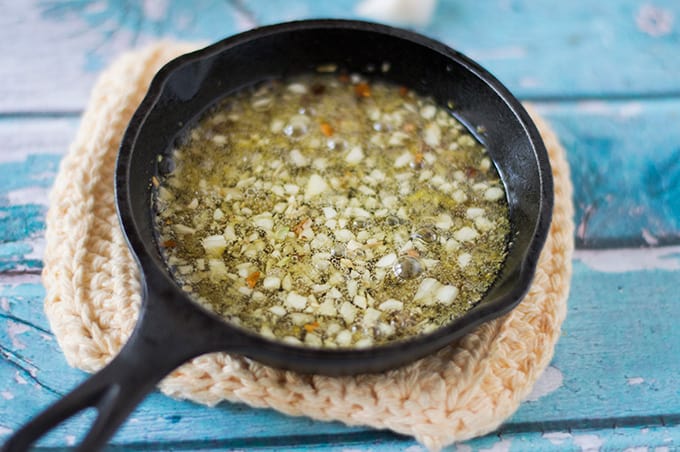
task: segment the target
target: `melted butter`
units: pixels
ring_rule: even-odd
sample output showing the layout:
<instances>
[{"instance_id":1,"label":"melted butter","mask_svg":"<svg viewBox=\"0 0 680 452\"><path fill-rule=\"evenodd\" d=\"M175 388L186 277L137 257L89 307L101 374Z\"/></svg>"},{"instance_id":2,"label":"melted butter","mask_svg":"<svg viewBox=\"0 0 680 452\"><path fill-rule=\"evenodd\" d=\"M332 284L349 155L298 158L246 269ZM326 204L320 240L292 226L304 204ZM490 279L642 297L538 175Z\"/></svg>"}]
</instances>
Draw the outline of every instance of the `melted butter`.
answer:
<instances>
[{"instance_id":1,"label":"melted butter","mask_svg":"<svg viewBox=\"0 0 680 452\"><path fill-rule=\"evenodd\" d=\"M451 115L431 100L389 83L327 75L309 75L281 82L273 82L230 96L201 118L166 166L173 170L161 179L154 201L159 240L168 264L178 282L198 302L232 322L273 338L314 347L362 347L406 338L438 328L463 314L477 303L495 279L505 257L509 231L508 210L502 184L483 147Z\"/></svg>"}]
</instances>

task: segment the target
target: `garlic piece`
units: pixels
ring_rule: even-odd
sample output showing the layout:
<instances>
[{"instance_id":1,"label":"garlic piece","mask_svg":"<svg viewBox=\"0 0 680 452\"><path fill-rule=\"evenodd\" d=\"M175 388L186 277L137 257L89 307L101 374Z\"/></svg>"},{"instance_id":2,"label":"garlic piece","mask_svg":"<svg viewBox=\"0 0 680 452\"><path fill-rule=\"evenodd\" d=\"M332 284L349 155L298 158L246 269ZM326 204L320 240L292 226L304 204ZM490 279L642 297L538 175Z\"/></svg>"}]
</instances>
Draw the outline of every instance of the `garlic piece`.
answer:
<instances>
[{"instance_id":1,"label":"garlic piece","mask_svg":"<svg viewBox=\"0 0 680 452\"><path fill-rule=\"evenodd\" d=\"M345 160L348 164L355 165L359 163L363 160L364 156L364 154L360 146L354 146L345 157Z\"/></svg>"},{"instance_id":2,"label":"garlic piece","mask_svg":"<svg viewBox=\"0 0 680 452\"><path fill-rule=\"evenodd\" d=\"M425 128L423 132L423 138L426 144L432 147L438 147L441 141L441 132L440 128L437 124L433 122L428 124Z\"/></svg>"},{"instance_id":3,"label":"garlic piece","mask_svg":"<svg viewBox=\"0 0 680 452\"><path fill-rule=\"evenodd\" d=\"M468 253L463 253L458 256L457 261L458 263L461 268L465 268L471 262L472 256Z\"/></svg>"},{"instance_id":4,"label":"garlic piece","mask_svg":"<svg viewBox=\"0 0 680 452\"><path fill-rule=\"evenodd\" d=\"M457 296L459 291L457 287L450 285L445 285L440 287L437 291L435 295L436 300L440 303L448 306L454 301Z\"/></svg>"},{"instance_id":5,"label":"garlic piece","mask_svg":"<svg viewBox=\"0 0 680 452\"><path fill-rule=\"evenodd\" d=\"M357 310L355 306L349 302L345 301L340 307L339 312L340 314L347 324L353 323L356 316L356 312Z\"/></svg>"},{"instance_id":6,"label":"garlic piece","mask_svg":"<svg viewBox=\"0 0 680 452\"><path fill-rule=\"evenodd\" d=\"M336 339L336 343L340 346L341 346L345 347L350 345L352 340L352 335L350 331L346 330L342 330L337 334Z\"/></svg>"},{"instance_id":7,"label":"garlic piece","mask_svg":"<svg viewBox=\"0 0 680 452\"><path fill-rule=\"evenodd\" d=\"M280 288L281 284L281 279L277 277L271 276L267 276L269 277L265 277L262 283L263 288L269 290L277 290Z\"/></svg>"},{"instance_id":8,"label":"garlic piece","mask_svg":"<svg viewBox=\"0 0 680 452\"><path fill-rule=\"evenodd\" d=\"M380 310L389 312L392 311L399 311L403 309L403 304L401 301L394 299L388 299L380 304L379 307Z\"/></svg>"},{"instance_id":9,"label":"garlic piece","mask_svg":"<svg viewBox=\"0 0 680 452\"><path fill-rule=\"evenodd\" d=\"M297 292L290 292L287 297L285 303L290 309L303 310L306 306L308 301L307 297L296 293Z\"/></svg>"},{"instance_id":10,"label":"garlic piece","mask_svg":"<svg viewBox=\"0 0 680 452\"><path fill-rule=\"evenodd\" d=\"M499 200L504 197L504 193L503 190L497 187L492 187L487 189L486 189L484 193L484 198L489 201L495 201Z\"/></svg>"},{"instance_id":11,"label":"garlic piece","mask_svg":"<svg viewBox=\"0 0 680 452\"><path fill-rule=\"evenodd\" d=\"M465 242L472 241L478 237L477 231L472 228L466 226L454 232L454 237L457 241L461 242Z\"/></svg>"},{"instance_id":12,"label":"garlic piece","mask_svg":"<svg viewBox=\"0 0 680 452\"><path fill-rule=\"evenodd\" d=\"M327 191L329 187L324 178L317 174L312 174L309 179L307 185L305 192L305 199L309 200Z\"/></svg>"},{"instance_id":13,"label":"garlic piece","mask_svg":"<svg viewBox=\"0 0 680 452\"><path fill-rule=\"evenodd\" d=\"M441 285L436 279L432 278L425 278L420 284L413 299L414 302L420 302L426 305L430 305L434 303L433 294L438 290Z\"/></svg>"},{"instance_id":14,"label":"garlic piece","mask_svg":"<svg viewBox=\"0 0 680 452\"><path fill-rule=\"evenodd\" d=\"M206 237L202 240L202 245L208 256L217 257L221 256L226 248L227 244L225 237L221 235L214 235Z\"/></svg>"},{"instance_id":15,"label":"garlic piece","mask_svg":"<svg viewBox=\"0 0 680 452\"><path fill-rule=\"evenodd\" d=\"M395 253L391 253L384 256L377 262L375 263L376 267L391 267L397 261L397 257Z\"/></svg>"}]
</instances>

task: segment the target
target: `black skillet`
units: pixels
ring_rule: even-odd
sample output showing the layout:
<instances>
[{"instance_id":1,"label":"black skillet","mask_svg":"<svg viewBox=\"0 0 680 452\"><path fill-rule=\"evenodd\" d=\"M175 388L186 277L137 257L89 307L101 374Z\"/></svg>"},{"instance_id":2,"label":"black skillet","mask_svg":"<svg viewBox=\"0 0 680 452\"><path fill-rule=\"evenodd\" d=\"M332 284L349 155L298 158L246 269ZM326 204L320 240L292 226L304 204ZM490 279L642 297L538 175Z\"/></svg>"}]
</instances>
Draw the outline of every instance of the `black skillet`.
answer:
<instances>
[{"instance_id":1,"label":"black skillet","mask_svg":"<svg viewBox=\"0 0 680 452\"><path fill-rule=\"evenodd\" d=\"M208 352L223 351L244 355L268 365L300 372L336 375L378 372L410 363L452 342L480 324L505 313L515 307L527 291L548 232L553 202L553 185L548 157L540 136L525 110L500 82L474 62L441 43L407 31L365 22L334 20L311 20L275 25L240 34L171 61L159 71L124 134L117 162L115 184L118 214L131 249L141 268L144 284L144 300L137 325L127 343L111 363L16 432L3 447L4 451L25 450L47 431L87 407L95 407L99 414L78 449L86 451L101 449L133 409L162 378L185 361ZM324 350L294 346L270 340L227 323L192 302L169 275L156 242L152 220L150 179L159 173L157 155L167 155L177 139L199 115L225 95L256 82L314 70L319 65L334 63L348 71L370 74L372 68L380 68L383 62L390 62L390 71L379 76L435 98L442 106L453 105L452 113L474 132L481 126L486 131L477 137L484 143L504 182L510 209L512 237L508 255L499 277L480 303L460 318L430 334L414 337L407 341L358 350Z\"/></svg>"}]
</instances>

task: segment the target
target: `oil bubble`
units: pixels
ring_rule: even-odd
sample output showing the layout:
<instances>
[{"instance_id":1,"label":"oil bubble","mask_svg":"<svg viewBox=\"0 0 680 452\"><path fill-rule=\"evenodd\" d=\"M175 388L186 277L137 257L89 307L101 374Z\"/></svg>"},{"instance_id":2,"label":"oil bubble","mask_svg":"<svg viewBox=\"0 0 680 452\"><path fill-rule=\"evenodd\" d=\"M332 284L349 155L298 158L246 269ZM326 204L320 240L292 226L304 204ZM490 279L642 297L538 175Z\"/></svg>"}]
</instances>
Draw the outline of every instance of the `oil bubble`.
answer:
<instances>
[{"instance_id":1,"label":"oil bubble","mask_svg":"<svg viewBox=\"0 0 680 452\"><path fill-rule=\"evenodd\" d=\"M396 215L388 215L385 220L386 224L389 226L397 226L401 224L402 222L401 218L400 218Z\"/></svg>"},{"instance_id":2,"label":"oil bubble","mask_svg":"<svg viewBox=\"0 0 680 452\"><path fill-rule=\"evenodd\" d=\"M368 227L369 225L369 220L365 218L355 218L352 222L352 224L353 228L358 229L364 229Z\"/></svg>"},{"instance_id":3,"label":"oil bubble","mask_svg":"<svg viewBox=\"0 0 680 452\"><path fill-rule=\"evenodd\" d=\"M340 244L336 244L332 249L331 252L331 256L337 258L341 258L346 256L347 251L345 245Z\"/></svg>"},{"instance_id":4,"label":"oil bubble","mask_svg":"<svg viewBox=\"0 0 680 452\"><path fill-rule=\"evenodd\" d=\"M419 228L413 233L411 237L416 240L426 243L433 243L438 240L438 236L436 228L432 225L424 225Z\"/></svg>"},{"instance_id":5,"label":"oil bubble","mask_svg":"<svg viewBox=\"0 0 680 452\"><path fill-rule=\"evenodd\" d=\"M310 121L308 117L303 115L296 115L291 117L288 123L283 130L286 135L292 138L298 138L302 136L307 133L309 126Z\"/></svg>"},{"instance_id":6,"label":"oil bubble","mask_svg":"<svg viewBox=\"0 0 680 452\"><path fill-rule=\"evenodd\" d=\"M410 256L401 256L394 265L393 268L394 275L398 278L403 279L412 279L416 277L422 273L424 269L423 265L417 258Z\"/></svg>"}]
</instances>

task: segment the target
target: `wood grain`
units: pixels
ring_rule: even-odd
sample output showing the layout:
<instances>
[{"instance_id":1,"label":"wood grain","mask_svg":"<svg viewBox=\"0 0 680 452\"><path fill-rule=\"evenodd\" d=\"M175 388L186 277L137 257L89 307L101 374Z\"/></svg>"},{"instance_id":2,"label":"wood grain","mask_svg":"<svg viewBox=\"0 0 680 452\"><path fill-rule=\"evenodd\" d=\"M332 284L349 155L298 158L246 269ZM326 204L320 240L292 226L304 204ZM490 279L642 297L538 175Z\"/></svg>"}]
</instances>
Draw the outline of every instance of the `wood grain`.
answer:
<instances>
[{"instance_id":1,"label":"wood grain","mask_svg":"<svg viewBox=\"0 0 680 452\"><path fill-rule=\"evenodd\" d=\"M680 41L680 34L666 28L666 22L680 16L680 4L673 0L657 0L652 4L631 0L594 3L586 0L567 2L506 0L497 2L439 2L431 25L416 30L445 42L476 59L495 74L518 96L524 99L663 96L680 94L680 60L675 57ZM0 20L0 41L14 43L4 49L0 75L0 112L74 112L82 109L97 72L122 51L159 38L167 38L211 42L255 26L296 19L320 17L357 18L355 0L320 2L305 0L258 0L228 1L206 0L200 2L84 0L61 2L57 0L30 0L8 3Z\"/></svg>"},{"instance_id":2,"label":"wood grain","mask_svg":"<svg viewBox=\"0 0 680 452\"><path fill-rule=\"evenodd\" d=\"M519 411L496 433L450 449L463 451L590 450L680 450L680 334L677 328L680 309L676 294L680 271L680 63L680 3L674 0L592 2L581 0L566 2L515 0L468 2L440 0L430 25L415 29L445 42L478 60L522 99L535 101L539 112L549 120L566 147L575 188L577 252L567 320L553 362ZM85 378L85 374L67 366L43 313L40 273L48 193L62 157L73 138L89 92L99 71L120 53L159 38L210 42L259 25L311 17L357 18L355 0L320 2L309 0L171 0L138 2L131 0L31 0L4 4L0 22L0 42L5 43L0 71L0 389L0 443L23 422ZM226 403L211 409L154 393L139 407L113 440L113 450L211 450L242 449L307 451L402 450L413 452L425 450L409 439L386 432L285 416L275 412ZM74 444L94 417L91 412L59 428L39 444L48 448L59 448Z\"/></svg>"},{"instance_id":3,"label":"wood grain","mask_svg":"<svg viewBox=\"0 0 680 452\"><path fill-rule=\"evenodd\" d=\"M575 239L580 248L598 248L632 246L670 245L680 243L680 128L668 127L680 118L680 100L624 101L601 101L582 102L545 102L537 104L538 111L550 121L566 148L575 188L576 220L577 227ZM40 269L47 194L58 169L58 163L73 137L78 123L77 118L0 118L0 142L6 143L6 152L0 155L0 173L7 176L0 179L0 258L0 270Z\"/></svg>"},{"instance_id":4,"label":"wood grain","mask_svg":"<svg viewBox=\"0 0 680 452\"><path fill-rule=\"evenodd\" d=\"M672 425L680 422L680 394L677 390L680 385L680 340L675 321L680 317L680 306L673 298L680 270L642 269L613 273L606 268L598 271L581 262L576 262L569 313L552 365L554 375L559 375L560 384L543 396L525 403L503 428L505 432L519 433L536 430L557 431L595 427L653 425ZM39 408L54 400L83 378L83 374L67 367L48 328L42 310L43 287L34 279L15 285L10 279L0 286L0 348L5 358L0 364L0 389L7 402L0 406L0 430L13 430ZM269 410L250 409L240 405L223 404L215 408L207 408L187 402L174 401L155 392L135 413L117 436L125 443L182 441L188 439L216 440L226 447L240 447L246 444L277 444L293 431L306 436L335 435L353 435L366 430L359 428L347 428L335 423L322 423L303 418L291 418ZM86 423L81 421L68 429L83 430ZM63 438L57 435L51 445L62 444ZM654 304L641 304L640 300L655 299ZM379 438L391 437L380 433ZM673 257L680 265L680 257ZM369 430L367 436L376 435Z\"/></svg>"}]
</instances>

